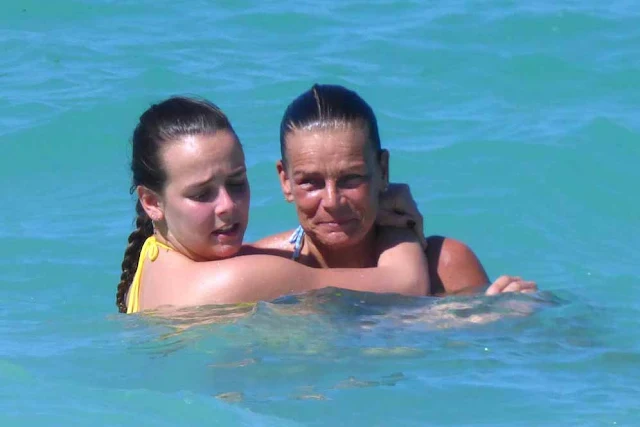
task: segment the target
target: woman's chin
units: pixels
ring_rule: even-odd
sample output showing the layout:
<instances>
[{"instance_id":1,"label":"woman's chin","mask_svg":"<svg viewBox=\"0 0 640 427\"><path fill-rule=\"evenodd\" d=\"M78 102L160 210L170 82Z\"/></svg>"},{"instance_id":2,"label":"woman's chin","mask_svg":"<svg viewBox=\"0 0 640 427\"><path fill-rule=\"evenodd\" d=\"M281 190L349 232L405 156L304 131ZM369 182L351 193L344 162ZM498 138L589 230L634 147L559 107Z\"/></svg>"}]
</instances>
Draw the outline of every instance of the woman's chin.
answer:
<instances>
[{"instance_id":1,"label":"woman's chin","mask_svg":"<svg viewBox=\"0 0 640 427\"><path fill-rule=\"evenodd\" d=\"M332 233L328 235L318 236L315 240L319 242L322 246L334 249L341 249L351 247L357 245L361 239L354 238L354 236L350 236L343 233Z\"/></svg>"},{"instance_id":2,"label":"woman's chin","mask_svg":"<svg viewBox=\"0 0 640 427\"><path fill-rule=\"evenodd\" d=\"M360 221L353 220L343 224L318 224L311 229L309 233L311 239L315 242L325 247L333 249L343 249L355 246L361 243L368 233Z\"/></svg>"}]
</instances>

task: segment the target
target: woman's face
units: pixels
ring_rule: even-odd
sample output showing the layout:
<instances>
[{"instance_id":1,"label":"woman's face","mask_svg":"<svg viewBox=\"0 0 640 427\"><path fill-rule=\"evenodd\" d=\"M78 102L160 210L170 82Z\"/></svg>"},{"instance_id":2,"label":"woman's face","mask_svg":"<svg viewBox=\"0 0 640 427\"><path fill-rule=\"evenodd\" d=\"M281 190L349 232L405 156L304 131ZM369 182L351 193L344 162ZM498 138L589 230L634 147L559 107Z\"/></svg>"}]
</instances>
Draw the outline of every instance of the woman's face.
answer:
<instances>
[{"instance_id":1,"label":"woman's face","mask_svg":"<svg viewBox=\"0 0 640 427\"><path fill-rule=\"evenodd\" d=\"M278 162L278 171L283 191L287 200L295 203L300 224L315 243L326 247L345 248L359 243L373 228L377 213L379 193L385 188L388 174L388 155L385 151L380 156L376 153L368 140L368 132L364 126L346 125L337 128L302 130L295 130L286 135L286 164Z\"/></svg>"},{"instance_id":2,"label":"woman's face","mask_svg":"<svg viewBox=\"0 0 640 427\"><path fill-rule=\"evenodd\" d=\"M168 242L189 257L196 260L212 260L231 257L239 251L248 222L250 194L243 151L235 134L231 131L221 130L212 135L196 135L184 137L180 140L168 144L161 154L167 177L165 188L158 200L158 204L162 219L161 223Z\"/></svg>"}]
</instances>

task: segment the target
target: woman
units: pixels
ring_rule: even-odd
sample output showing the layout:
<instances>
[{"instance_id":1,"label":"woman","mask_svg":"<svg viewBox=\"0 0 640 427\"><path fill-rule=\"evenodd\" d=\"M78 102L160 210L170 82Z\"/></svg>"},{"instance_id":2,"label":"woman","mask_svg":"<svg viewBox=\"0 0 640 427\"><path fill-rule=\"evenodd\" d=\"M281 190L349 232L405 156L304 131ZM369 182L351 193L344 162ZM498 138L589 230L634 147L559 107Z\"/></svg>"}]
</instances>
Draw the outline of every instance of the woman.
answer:
<instances>
[{"instance_id":1,"label":"woman","mask_svg":"<svg viewBox=\"0 0 640 427\"><path fill-rule=\"evenodd\" d=\"M328 285L350 289L397 293L409 295L423 295L428 289L427 265L422 254L422 248L414 234L407 230L387 229L380 233L375 243L383 252L377 268L350 270L325 270L313 269L292 261L268 255L235 256L241 251L244 232L247 227L250 195L242 147L228 119L219 108L208 102L179 97L174 97L151 107L141 117L133 135L131 168L133 175L133 189L138 195L136 229L130 234L122 265L122 273L116 296L116 303L120 311L130 313L167 306L173 307L246 302L273 299L280 296L324 287Z\"/></svg>"},{"instance_id":2,"label":"woman","mask_svg":"<svg viewBox=\"0 0 640 427\"><path fill-rule=\"evenodd\" d=\"M280 128L281 160L277 162L277 171L285 199L295 205L300 226L293 233L289 231L265 238L254 245L258 248L293 259L305 265L324 268L349 267L363 268L377 265L379 253L374 244L379 232L375 222L380 213L379 200L389 185L388 178L389 153L381 148L376 117L370 106L354 92L340 86L317 84L293 101L285 111ZM431 294L475 292L490 282L486 272L475 255L464 243L448 238L433 236L427 239L428 246L425 252L430 274ZM487 294L514 291L532 291L536 289L535 284L516 277L502 276L487 289ZM400 198L404 205L410 206L412 201L406 187ZM418 219L407 225L423 227Z\"/></svg>"}]
</instances>

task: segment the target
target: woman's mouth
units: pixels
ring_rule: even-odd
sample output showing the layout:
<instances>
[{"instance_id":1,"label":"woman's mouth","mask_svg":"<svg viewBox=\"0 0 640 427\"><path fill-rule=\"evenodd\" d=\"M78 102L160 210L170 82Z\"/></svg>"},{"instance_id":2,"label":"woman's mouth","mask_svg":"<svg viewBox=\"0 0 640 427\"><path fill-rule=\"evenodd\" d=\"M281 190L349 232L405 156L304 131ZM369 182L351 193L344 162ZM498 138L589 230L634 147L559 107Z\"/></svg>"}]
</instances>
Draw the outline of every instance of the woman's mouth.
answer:
<instances>
[{"instance_id":1,"label":"woman's mouth","mask_svg":"<svg viewBox=\"0 0 640 427\"><path fill-rule=\"evenodd\" d=\"M341 229L345 227L348 227L353 224L357 222L357 220L353 219L335 219L337 220L329 221L325 221L319 224L327 228L332 229Z\"/></svg>"}]
</instances>

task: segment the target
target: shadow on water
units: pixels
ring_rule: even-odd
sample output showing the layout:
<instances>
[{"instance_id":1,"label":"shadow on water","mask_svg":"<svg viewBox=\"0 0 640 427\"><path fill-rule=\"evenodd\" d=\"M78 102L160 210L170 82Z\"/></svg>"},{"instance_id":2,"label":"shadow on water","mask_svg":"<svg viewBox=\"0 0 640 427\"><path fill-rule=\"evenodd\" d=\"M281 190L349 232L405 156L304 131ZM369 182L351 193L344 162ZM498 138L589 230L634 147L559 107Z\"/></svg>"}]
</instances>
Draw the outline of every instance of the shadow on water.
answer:
<instances>
[{"instance_id":1,"label":"shadow on water","mask_svg":"<svg viewBox=\"0 0 640 427\"><path fill-rule=\"evenodd\" d=\"M251 348L259 352L267 349L306 354L318 353L320 347L325 354L333 352L344 353L356 348L372 354L385 354L384 347L391 347L390 355L403 353L397 348L408 348L414 345L415 338L420 336L423 342L432 342L435 331L447 331L451 334L461 333L482 334L498 328L517 328L518 323L535 327L537 314L547 308L565 306L566 301L548 292L532 294L507 294L495 296L415 297L357 292L333 288L282 297L270 302L251 304L212 306L184 309L164 309L135 316L131 326L141 326L146 332L136 335L130 342L132 352L155 357L162 357L197 344L201 348Z\"/></svg>"},{"instance_id":2,"label":"shadow on water","mask_svg":"<svg viewBox=\"0 0 640 427\"><path fill-rule=\"evenodd\" d=\"M365 407L368 399L393 399L397 394L408 399L395 404L407 409L435 388L493 387L496 382L503 387L517 387L513 379L518 372L541 372L548 386L556 386L569 369L588 372L595 363L608 363L606 348L607 330L594 320L602 317L602 310L567 294L560 297L551 293L416 298L355 292L331 288L255 304L212 306L170 311L166 309L132 316L112 315L107 322L96 317L88 320L83 340L67 350L25 360L24 366L33 378L46 378L49 383L67 387L92 387L116 395L119 390L143 400L161 395L168 399L187 399L207 408L207 398L253 413L287 419L310 420L321 415L329 402L338 412L347 413L350 405ZM19 377L18 367L4 363L0 370L12 377Z\"/></svg>"},{"instance_id":3,"label":"shadow on water","mask_svg":"<svg viewBox=\"0 0 640 427\"><path fill-rule=\"evenodd\" d=\"M210 306L171 312L171 317L160 317L157 312L140 315L129 321L147 332L146 337L138 334L129 343L127 352L145 372L145 386L159 389L187 388L197 393L206 393L228 402L253 406L281 400L323 400L337 398L336 394L351 389L389 387L416 379L431 367L442 372L453 372L468 363L491 365L501 362L512 363L514 353L535 355L540 346L565 348L580 344L567 341L567 335L551 337L552 330L557 329L553 321L545 320L545 312L562 311L572 304L550 293L435 298L427 297L420 298L355 292L332 288L319 291L283 297L272 302L238 306ZM586 326L579 321L576 330ZM569 335L575 335L575 330L566 330Z\"/></svg>"}]
</instances>

